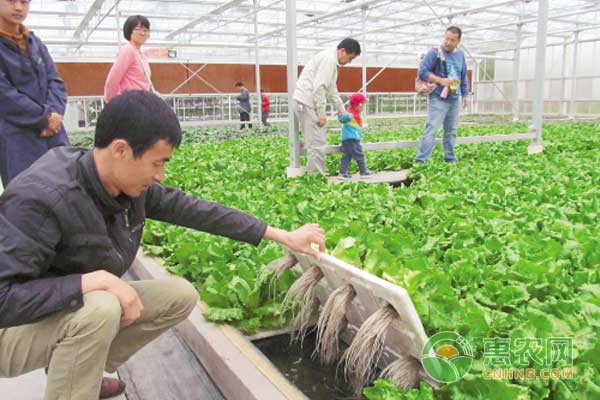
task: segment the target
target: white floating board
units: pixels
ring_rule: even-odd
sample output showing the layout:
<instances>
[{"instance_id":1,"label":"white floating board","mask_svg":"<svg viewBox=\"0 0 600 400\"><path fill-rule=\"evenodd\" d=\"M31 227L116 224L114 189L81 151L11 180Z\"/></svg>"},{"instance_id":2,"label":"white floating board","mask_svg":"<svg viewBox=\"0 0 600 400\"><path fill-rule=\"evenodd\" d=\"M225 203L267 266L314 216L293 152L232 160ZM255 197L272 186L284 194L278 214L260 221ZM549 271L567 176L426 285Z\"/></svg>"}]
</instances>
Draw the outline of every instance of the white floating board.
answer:
<instances>
[{"instance_id":1,"label":"white floating board","mask_svg":"<svg viewBox=\"0 0 600 400\"><path fill-rule=\"evenodd\" d=\"M344 179L339 176L334 176L328 177L328 184L346 183L351 182L355 183L357 182L361 182L369 184L392 183L397 183L405 181L408 179L408 174L409 170L407 168L406 170L394 171L383 171L377 172L370 176L366 177L361 176L357 174L352 175L352 179Z\"/></svg>"},{"instance_id":2,"label":"white floating board","mask_svg":"<svg viewBox=\"0 0 600 400\"><path fill-rule=\"evenodd\" d=\"M346 342L350 343L357 331L365 320L383 306L390 304L399 313L399 319L389 328L386 336L384 353L379 365L383 368L401 356L410 356L420 361L422 357L422 350L428 339L421 321L409 295L405 289L375 276L363 270L353 266L328 254L322 253L319 261L310 256L292 252L299 259L296 268L303 272L315 265L320 267L324 276L318 285L317 296L323 306L332 291L344 285L352 285L357 294L346 314L349 323L346 331L342 338ZM419 377L433 383L421 367Z\"/></svg>"},{"instance_id":3,"label":"white floating board","mask_svg":"<svg viewBox=\"0 0 600 400\"><path fill-rule=\"evenodd\" d=\"M528 146L528 155L532 155L537 154L543 152L544 148L544 146L542 145L533 144Z\"/></svg>"}]
</instances>

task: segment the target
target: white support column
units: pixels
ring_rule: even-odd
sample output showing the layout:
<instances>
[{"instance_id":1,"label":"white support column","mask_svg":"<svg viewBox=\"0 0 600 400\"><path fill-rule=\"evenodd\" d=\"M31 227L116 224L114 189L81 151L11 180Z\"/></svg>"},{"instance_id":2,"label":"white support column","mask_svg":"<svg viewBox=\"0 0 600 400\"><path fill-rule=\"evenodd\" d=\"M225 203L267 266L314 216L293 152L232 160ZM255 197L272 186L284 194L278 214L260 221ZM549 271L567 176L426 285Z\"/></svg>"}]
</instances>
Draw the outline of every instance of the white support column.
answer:
<instances>
[{"instance_id":1,"label":"white support column","mask_svg":"<svg viewBox=\"0 0 600 400\"><path fill-rule=\"evenodd\" d=\"M519 84L520 56L520 48L522 40L522 25L520 22L517 26L517 34L514 53L513 70L512 97L513 95L512 106L513 122L518 122L520 117Z\"/></svg>"},{"instance_id":2,"label":"white support column","mask_svg":"<svg viewBox=\"0 0 600 400\"><path fill-rule=\"evenodd\" d=\"M362 12L362 52L361 56L362 62L362 92L367 98L367 61L366 56L367 58L366 50L367 46L366 23L366 15L368 7L366 5L361 8ZM365 108L363 112L365 120L368 112L368 105L365 105Z\"/></svg>"},{"instance_id":3,"label":"white support column","mask_svg":"<svg viewBox=\"0 0 600 400\"><path fill-rule=\"evenodd\" d=\"M577 92L576 94L577 82L576 76L577 74L577 64L579 41L579 31L575 31L574 35L573 44L573 54L571 74L571 88L569 110L569 116L572 120L575 116L576 112L576 101Z\"/></svg>"},{"instance_id":4,"label":"white support column","mask_svg":"<svg viewBox=\"0 0 600 400\"><path fill-rule=\"evenodd\" d=\"M297 65L296 42L296 0L286 0L287 59L287 79L288 101L288 124L289 140L290 164L287 170L287 176L292 177L302 175L304 171L300 164L300 146L293 108L293 96L297 79Z\"/></svg>"},{"instance_id":5,"label":"white support column","mask_svg":"<svg viewBox=\"0 0 600 400\"><path fill-rule=\"evenodd\" d=\"M548 15L548 0L539 0L538 15L536 49L535 82L535 88L533 102L533 118L531 130L536 135L528 149L529 155L543 151L542 138L542 131L544 104L545 54L546 56L546 39Z\"/></svg>"},{"instance_id":6,"label":"white support column","mask_svg":"<svg viewBox=\"0 0 600 400\"><path fill-rule=\"evenodd\" d=\"M566 115L568 110L567 111L566 92L567 60L567 44L569 40L568 38L565 38L562 47L561 77L560 100L559 114Z\"/></svg>"},{"instance_id":7,"label":"white support column","mask_svg":"<svg viewBox=\"0 0 600 400\"><path fill-rule=\"evenodd\" d=\"M261 104L262 100L261 93L261 85L260 62L259 50L258 31L258 15L259 7L258 0L253 0L254 4L254 25L255 47L255 77L256 83L257 105L257 125L260 125L262 121L262 111Z\"/></svg>"},{"instance_id":8,"label":"white support column","mask_svg":"<svg viewBox=\"0 0 600 400\"><path fill-rule=\"evenodd\" d=\"M122 32L121 20L120 18L121 16L118 3L117 5L116 3L114 13L115 11L116 33L116 41L120 48L123 39Z\"/></svg>"},{"instance_id":9,"label":"white support column","mask_svg":"<svg viewBox=\"0 0 600 400\"><path fill-rule=\"evenodd\" d=\"M472 89L473 95L471 103L472 103L472 112L476 114L479 113L478 99L479 77L481 65L481 62L475 62L475 66L473 70L473 85Z\"/></svg>"}]
</instances>

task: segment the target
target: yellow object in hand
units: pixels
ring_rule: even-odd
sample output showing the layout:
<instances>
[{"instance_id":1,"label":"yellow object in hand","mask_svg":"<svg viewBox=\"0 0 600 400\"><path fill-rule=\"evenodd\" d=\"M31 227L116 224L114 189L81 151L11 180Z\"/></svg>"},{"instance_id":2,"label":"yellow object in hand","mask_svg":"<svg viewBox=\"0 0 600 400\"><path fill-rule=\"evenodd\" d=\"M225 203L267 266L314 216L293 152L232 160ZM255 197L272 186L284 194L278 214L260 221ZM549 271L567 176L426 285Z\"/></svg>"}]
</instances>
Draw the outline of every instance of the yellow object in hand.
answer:
<instances>
[{"instance_id":1,"label":"yellow object in hand","mask_svg":"<svg viewBox=\"0 0 600 400\"><path fill-rule=\"evenodd\" d=\"M450 90L451 93L454 94L457 92L457 89L460 84L461 81L456 79L454 79L453 83L449 86Z\"/></svg>"}]
</instances>

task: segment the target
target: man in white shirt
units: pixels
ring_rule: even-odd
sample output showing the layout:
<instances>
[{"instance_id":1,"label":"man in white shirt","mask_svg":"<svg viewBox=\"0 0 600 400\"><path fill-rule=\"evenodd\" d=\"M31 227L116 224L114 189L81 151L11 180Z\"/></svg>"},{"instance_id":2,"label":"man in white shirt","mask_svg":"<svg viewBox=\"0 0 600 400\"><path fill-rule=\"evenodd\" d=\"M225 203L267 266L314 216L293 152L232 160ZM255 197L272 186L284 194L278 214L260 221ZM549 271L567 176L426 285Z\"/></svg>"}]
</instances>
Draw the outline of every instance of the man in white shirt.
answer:
<instances>
[{"instance_id":1,"label":"man in white shirt","mask_svg":"<svg viewBox=\"0 0 600 400\"><path fill-rule=\"evenodd\" d=\"M294 112L300 129L304 136L304 142L307 152L307 172L326 174L325 159L325 154L320 148L326 144L326 131L325 127L327 122L326 108L327 102L332 103L338 114L344 113L344 104L339 95L336 84L338 76L338 68L349 63L361 53L360 44L355 39L347 38L340 42L335 50L329 49L316 54L304 67L298 80L294 94Z\"/></svg>"}]
</instances>

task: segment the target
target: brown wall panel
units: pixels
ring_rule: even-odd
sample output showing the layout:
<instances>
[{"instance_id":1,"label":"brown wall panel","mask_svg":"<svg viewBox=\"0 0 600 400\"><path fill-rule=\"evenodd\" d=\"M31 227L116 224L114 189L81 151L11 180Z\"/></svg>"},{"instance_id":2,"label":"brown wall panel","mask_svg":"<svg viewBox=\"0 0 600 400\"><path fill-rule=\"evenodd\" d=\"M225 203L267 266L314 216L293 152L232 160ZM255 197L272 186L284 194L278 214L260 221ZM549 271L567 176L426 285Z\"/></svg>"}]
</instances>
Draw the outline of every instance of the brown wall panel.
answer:
<instances>
[{"instance_id":1,"label":"brown wall panel","mask_svg":"<svg viewBox=\"0 0 600 400\"><path fill-rule=\"evenodd\" d=\"M68 94L74 96L97 95L103 95L104 81L112 64L106 63L57 63L57 69L59 74L66 83Z\"/></svg>"},{"instance_id":2,"label":"brown wall panel","mask_svg":"<svg viewBox=\"0 0 600 400\"><path fill-rule=\"evenodd\" d=\"M243 80L250 91L255 91L255 76L254 65L238 64L208 64L199 73L178 89L176 93L230 93L235 91L234 84L236 80ZM102 95L105 79L112 64L106 63L57 63L58 72L66 82L69 95L73 96L94 95ZM153 82L158 91L162 93L170 93L205 64L165 64L155 63L151 65ZM388 68L375 79L369 86L369 92L414 92L414 82L416 75L416 69L404 68ZM274 93L287 91L286 77L286 66L280 65L262 65L261 70L262 87L268 92ZM360 90L362 73L360 68L341 67L338 82L338 89L342 92L351 92ZM381 69L377 68L367 68L367 79L368 81ZM471 71L469 71L469 80L471 80Z\"/></svg>"}]
</instances>

